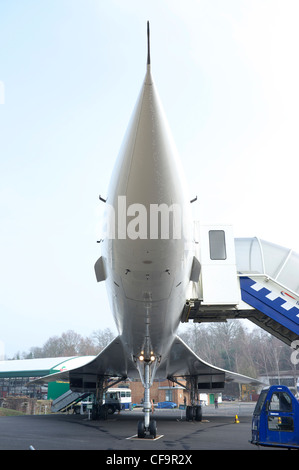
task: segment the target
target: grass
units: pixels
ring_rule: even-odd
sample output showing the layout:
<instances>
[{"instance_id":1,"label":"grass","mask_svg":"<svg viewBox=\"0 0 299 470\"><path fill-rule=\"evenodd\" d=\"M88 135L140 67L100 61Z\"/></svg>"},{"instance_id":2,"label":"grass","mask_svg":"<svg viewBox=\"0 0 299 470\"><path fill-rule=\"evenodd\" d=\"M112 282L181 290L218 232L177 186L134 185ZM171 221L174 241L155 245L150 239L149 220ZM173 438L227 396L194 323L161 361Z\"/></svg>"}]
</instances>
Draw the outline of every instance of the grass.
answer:
<instances>
[{"instance_id":1,"label":"grass","mask_svg":"<svg viewBox=\"0 0 299 470\"><path fill-rule=\"evenodd\" d=\"M5 416L15 416L24 415L24 413L19 411L14 410L6 408L2 408L1 406L0 411L0 417Z\"/></svg>"}]
</instances>

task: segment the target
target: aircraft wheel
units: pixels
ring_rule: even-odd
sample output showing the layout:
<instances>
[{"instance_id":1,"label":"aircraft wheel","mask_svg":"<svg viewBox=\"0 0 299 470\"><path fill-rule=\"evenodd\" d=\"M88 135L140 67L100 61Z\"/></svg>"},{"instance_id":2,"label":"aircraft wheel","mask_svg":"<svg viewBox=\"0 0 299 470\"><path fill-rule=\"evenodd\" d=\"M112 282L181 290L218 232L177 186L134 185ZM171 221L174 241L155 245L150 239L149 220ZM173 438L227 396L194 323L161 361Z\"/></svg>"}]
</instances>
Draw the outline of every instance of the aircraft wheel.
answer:
<instances>
[{"instance_id":1,"label":"aircraft wheel","mask_svg":"<svg viewBox=\"0 0 299 470\"><path fill-rule=\"evenodd\" d=\"M140 420L139 422L138 420L138 438L144 438L145 436L145 428L144 421Z\"/></svg>"},{"instance_id":2,"label":"aircraft wheel","mask_svg":"<svg viewBox=\"0 0 299 470\"><path fill-rule=\"evenodd\" d=\"M151 420L150 423L149 427L149 431L150 435L154 438L156 438L157 433L157 429L156 422L155 420Z\"/></svg>"},{"instance_id":3,"label":"aircraft wheel","mask_svg":"<svg viewBox=\"0 0 299 470\"><path fill-rule=\"evenodd\" d=\"M195 407L195 420L198 421L202 421L202 407L203 406L199 405Z\"/></svg>"},{"instance_id":4,"label":"aircraft wheel","mask_svg":"<svg viewBox=\"0 0 299 470\"><path fill-rule=\"evenodd\" d=\"M191 406L187 406L186 409L186 421L193 421L193 407Z\"/></svg>"}]
</instances>

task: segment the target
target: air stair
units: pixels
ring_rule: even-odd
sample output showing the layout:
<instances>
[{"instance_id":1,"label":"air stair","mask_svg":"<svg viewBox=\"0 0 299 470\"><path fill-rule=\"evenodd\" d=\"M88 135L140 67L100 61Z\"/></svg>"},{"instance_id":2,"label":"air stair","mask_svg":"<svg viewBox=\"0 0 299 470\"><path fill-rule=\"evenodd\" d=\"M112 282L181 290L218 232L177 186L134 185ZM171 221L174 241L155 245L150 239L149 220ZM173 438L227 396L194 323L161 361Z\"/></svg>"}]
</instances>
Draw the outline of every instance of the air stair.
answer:
<instances>
[{"instance_id":1,"label":"air stair","mask_svg":"<svg viewBox=\"0 0 299 470\"><path fill-rule=\"evenodd\" d=\"M181 319L183 323L192 320L196 322L217 322L236 318L248 319L290 346L294 340L299 340L299 254L291 250L258 238L233 238L231 226L198 226L195 235L195 241L198 246L197 256L201 266L201 275L198 283L193 283Z\"/></svg>"},{"instance_id":2,"label":"air stair","mask_svg":"<svg viewBox=\"0 0 299 470\"><path fill-rule=\"evenodd\" d=\"M256 238L245 238L243 239L235 239L236 255L236 261L242 300L254 309L248 318L261 327L288 344L299 338L299 254L290 249Z\"/></svg>"},{"instance_id":3,"label":"air stair","mask_svg":"<svg viewBox=\"0 0 299 470\"><path fill-rule=\"evenodd\" d=\"M63 394L53 401L51 406L51 410L52 412L56 412L64 410L73 404L77 403L85 398L90 395L89 393L85 393L73 392L69 390Z\"/></svg>"}]
</instances>

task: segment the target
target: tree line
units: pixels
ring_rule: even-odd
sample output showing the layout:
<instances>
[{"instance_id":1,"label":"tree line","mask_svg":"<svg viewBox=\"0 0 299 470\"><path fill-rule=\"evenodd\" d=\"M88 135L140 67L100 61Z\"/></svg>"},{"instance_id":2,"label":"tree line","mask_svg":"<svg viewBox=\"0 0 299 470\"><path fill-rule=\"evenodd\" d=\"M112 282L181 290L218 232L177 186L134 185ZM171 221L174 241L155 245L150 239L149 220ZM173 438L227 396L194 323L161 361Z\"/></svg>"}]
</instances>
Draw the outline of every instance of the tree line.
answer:
<instances>
[{"instance_id":1,"label":"tree line","mask_svg":"<svg viewBox=\"0 0 299 470\"><path fill-rule=\"evenodd\" d=\"M259 376L267 376L271 373L279 374L283 371L293 371L294 377L299 375L299 367L296 374L296 365L292 363L291 357L294 350L290 347L275 337L259 327L255 327L251 330L245 327L241 320L230 320L226 322L203 324L192 323L194 324L180 335L185 342L200 358L213 365L245 375L255 378Z\"/></svg>"},{"instance_id":2,"label":"tree line","mask_svg":"<svg viewBox=\"0 0 299 470\"><path fill-rule=\"evenodd\" d=\"M94 331L90 336L85 337L72 330L69 330L63 333L59 336L52 336L40 347L32 347L27 351L17 353L10 359L30 359L39 358L58 357L79 356L96 355L100 352L115 338L116 334L108 328L107 329Z\"/></svg>"},{"instance_id":3,"label":"tree line","mask_svg":"<svg viewBox=\"0 0 299 470\"><path fill-rule=\"evenodd\" d=\"M240 320L230 320L226 322L205 324L193 323L180 330L179 335L188 346L203 360L213 365L255 378L261 375L267 375L274 372L279 375L280 371L293 370L296 376L296 367L291 360L293 349L258 327L251 330L247 329ZM94 331L90 336L84 337L70 329L59 336L51 336L42 347L31 347L29 351L15 354L12 359L22 359L86 355L96 355L112 341L116 335L110 328Z\"/></svg>"}]
</instances>

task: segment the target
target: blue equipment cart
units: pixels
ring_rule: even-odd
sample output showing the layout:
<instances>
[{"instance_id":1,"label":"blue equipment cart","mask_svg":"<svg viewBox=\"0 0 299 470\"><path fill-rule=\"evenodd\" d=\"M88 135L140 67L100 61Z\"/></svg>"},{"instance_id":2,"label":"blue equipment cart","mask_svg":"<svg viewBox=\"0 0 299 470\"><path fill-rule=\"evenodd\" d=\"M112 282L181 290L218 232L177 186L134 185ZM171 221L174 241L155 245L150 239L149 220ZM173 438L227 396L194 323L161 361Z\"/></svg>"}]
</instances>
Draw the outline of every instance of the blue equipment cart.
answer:
<instances>
[{"instance_id":1,"label":"blue equipment cart","mask_svg":"<svg viewBox=\"0 0 299 470\"><path fill-rule=\"evenodd\" d=\"M273 385L266 389L262 390L254 411L252 421L252 438L250 442L254 445L294 448L299 449L299 404L297 400L291 392L286 386L278 385Z\"/></svg>"}]
</instances>

